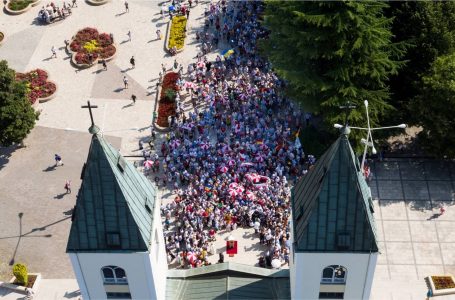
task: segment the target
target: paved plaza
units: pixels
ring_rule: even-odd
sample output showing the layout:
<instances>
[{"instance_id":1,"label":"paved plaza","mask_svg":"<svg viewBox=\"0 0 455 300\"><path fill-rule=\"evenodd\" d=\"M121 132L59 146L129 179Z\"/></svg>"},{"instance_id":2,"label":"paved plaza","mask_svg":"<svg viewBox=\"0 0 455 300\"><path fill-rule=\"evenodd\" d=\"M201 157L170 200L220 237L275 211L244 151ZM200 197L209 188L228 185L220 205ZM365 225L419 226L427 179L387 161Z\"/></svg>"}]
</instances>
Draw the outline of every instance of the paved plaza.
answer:
<instances>
[{"instance_id":1,"label":"paved plaza","mask_svg":"<svg viewBox=\"0 0 455 300\"><path fill-rule=\"evenodd\" d=\"M80 176L83 164L86 159L90 142L88 111L79 107L89 100L99 108L94 109L94 118L110 142L132 161L142 154L138 149L138 141L148 138L156 96L156 81L163 62L170 68L175 58L165 53L163 40L156 40L156 29L166 32L168 18L161 19L159 13L162 2L152 1L130 0L130 13L124 13L123 1L113 1L101 6L91 6L80 0L72 15L63 22L46 26L36 25L34 21L40 8L49 2L42 0L41 4L22 15L12 16L0 12L0 30L6 34L6 40L0 47L0 59L6 59L11 67L20 72L41 68L48 71L51 79L58 84L58 93L52 101L38 105L41 113L37 126L26 140L27 147L19 149L1 149L0 156L0 280L10 280L11 262L24 262L32 272L40 272L46 280L37 299L75 299L79 296L72 269L65 250L70 224L70 217L80 183ZM424 299L427 289L424 278L433 274L455 274L455 212L454 206L455 164L450 162L399 159L373 163L373 178L370 184L375 205L375 215L381 254L379 258L373 284L372 299ZM78 71L70 65L69 58L63 49L64 41L86 26L97 27L101 32L114 33L119 53L104 72L100 66ZM239 241L239 254L232 258L226 256L224 260L254 265L266 247L257 246L258 237L253 236L252 229L237 229L233 234ZM185 67L198 53L194 32L202 27L204 9L208 2L202 1L191 11L185 50L176 57ZM224 232L218 238L215 246L217 253L224 250L225 240L230 233ZM65 166L54 168L53 153L62 155ZM19 299L18 295L4 292L0 288L0 297L7 299ZM63 185L70 178L73 192L65 195ZM173 197L169 190L160 190L160 195L167 202ZM130 88L124 91L122 79L125 74L129 78ZM133 54L136 59L136 69L129 69L129 59ZM58 49L56 59L50 59L52 45ZM135 105L131 105L130 96L134 93L138 99ZM132 34L132 42L126 42L128 29ZM213 264L219 258L215 255L209 258ZM446 211L440 216L440 207L444 207Z\"/></svg>"}]
</instances>

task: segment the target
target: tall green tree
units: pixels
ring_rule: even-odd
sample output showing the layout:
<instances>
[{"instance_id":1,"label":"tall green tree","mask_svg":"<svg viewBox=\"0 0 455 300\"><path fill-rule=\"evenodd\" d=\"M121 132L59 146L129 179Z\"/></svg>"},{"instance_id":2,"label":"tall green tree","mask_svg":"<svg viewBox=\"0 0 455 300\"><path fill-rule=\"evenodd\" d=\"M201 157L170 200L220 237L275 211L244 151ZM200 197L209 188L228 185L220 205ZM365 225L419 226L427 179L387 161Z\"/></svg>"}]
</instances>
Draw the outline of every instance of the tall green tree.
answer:
<instances>
[{"instance_id":1,"label":"tall green tree","mask_svg":"<svg viewBox=\"0 0 455 300\"><path fill-rule=\"evenodd\" d=\"M12 144L21 142L33 128L38 115L32 107L27 95L27 91L25 83L15 81L15 71L9 68L6 61L0 61L0 146L8 146Z\"/></svg>"},{"instance_id":2,"label":"tall green tree","mask_svg":"<svg viewBox=\"0 0 455 300\"><path fill-rule=\"evenodd\" d=\"M390 116L397 122L397 119L406 123L417 124L416 116L415 112L410 110L410 104L414 98L422 94L422 77L428 75L432 65L436 58L440 56L449 54L455 51L455 2L447 1L392 1L386 12L388 16L393 18L392 32L394 42L404 42L410 45L403 59L407 62L405 66L400 69L398 74L391 77L390 86L392 95L389 103L397 109L396 113Z\"/></svg>"},{"instance_id":3,"label":"tall green tree","mask_svg":"<svg viewBox=\"0 0 455 300\"><path fill-rule=\"evenodd\" d=\"M358 109L351 113L349 122L359 125L365 125L363 101L368 100L370 104L370 115L373 125L377 123L381 115L393 108L387 103L389 96L389 89L386 83L391 75L396 73L402 64L399 60L405 50L402 44L392 44L391 19L383 16L383 11L387 4L379 1L335 1L331 2L303 1L266 1L266 8L264 16L264 24L270 31L269 39L262 42L261 48L269 58L275 71L289 83L288 92L290 96L301 103L306 110L322 113L327 124L343 122L344 117L339 107L348 101L357 105Z\"/></svg>"},{"instance_id":4,"label":"tall green tree","mask_svg":"<svg viewBox=\"0 0 455 300\"><path fill-rule=\"evenodd\" d=\"M415 117L418 122L417 124L423 126L423 131L419 133L419 140L424 149L429 153L433 154L439 157L448 156L446 157L455 158L455 116L455 53L449 55L438 57L432 65L431 70L429 75L422 78L422 85L421 94L415 97L410 105L412 110L417 114Z\"/></svg>"}]
</instances>

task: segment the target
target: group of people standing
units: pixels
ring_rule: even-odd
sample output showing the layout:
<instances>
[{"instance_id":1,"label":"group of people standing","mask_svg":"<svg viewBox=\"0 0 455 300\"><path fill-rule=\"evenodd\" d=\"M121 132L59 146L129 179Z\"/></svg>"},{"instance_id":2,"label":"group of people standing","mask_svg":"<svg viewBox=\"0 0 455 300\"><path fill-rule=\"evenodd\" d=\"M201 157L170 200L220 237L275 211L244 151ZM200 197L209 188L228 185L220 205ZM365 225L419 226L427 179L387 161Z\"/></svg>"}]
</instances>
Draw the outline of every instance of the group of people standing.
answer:
<instances>
[{"instance_id":1,"label":"group of people standing","mask_svg":"<svg viewBox=\"0 0 455 300\"><path fill-rule=\"evenodd\" d=\"M305 156L299 140L299 135L303 114L297 106L282 94L283 82L273 72L268 62L257 53L257 40L267 36L267 31L259 24L259 17L263 9L262 2L225 2L211 3L206 16L210 21L202 34L204 43L210 43L213 48L220 42L232 48L232 55L217 58L213 63L202 53L194 64L190 64L185 80L181 78L178 83L182 93L191 98L193 109L188 115L183 109L182 96L177 97L177 115L171 120L172 128L160 149L162 159L157 155L146 151L146 172L155 178L156 183L168 186L171 182L175 197L172 202L162 205L161 209L165 230L166 248L169 262L176 260L183 267L196 267L209 264L207 255L215 253L212 244L219 230L235 231L238 227L253 228L259 243L265 245L265 256L258 262L268 262L263 266L269 266L272 259L288 262L290 247L289 237L290 203L290 183L306 173L314 162L314 156Z\"/></svg>"}]
</instances>

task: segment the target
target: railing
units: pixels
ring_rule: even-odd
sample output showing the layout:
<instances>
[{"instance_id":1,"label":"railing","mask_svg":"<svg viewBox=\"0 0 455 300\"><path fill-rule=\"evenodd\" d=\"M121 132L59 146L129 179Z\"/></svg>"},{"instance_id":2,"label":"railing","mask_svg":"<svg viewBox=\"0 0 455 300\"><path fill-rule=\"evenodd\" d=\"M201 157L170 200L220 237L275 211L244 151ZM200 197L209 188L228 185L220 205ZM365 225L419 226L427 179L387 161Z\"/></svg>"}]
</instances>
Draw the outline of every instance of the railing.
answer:
<instances>
[{"instance_id":1,"label":"railing","mask_svg":"<svg viewBox=\"0 0 455 300\"><path fill-rule=\"evenodd\" d=\"M345 284L346 281L345 278L321 278L321 284Z\"/></svg>"}]
</instances>

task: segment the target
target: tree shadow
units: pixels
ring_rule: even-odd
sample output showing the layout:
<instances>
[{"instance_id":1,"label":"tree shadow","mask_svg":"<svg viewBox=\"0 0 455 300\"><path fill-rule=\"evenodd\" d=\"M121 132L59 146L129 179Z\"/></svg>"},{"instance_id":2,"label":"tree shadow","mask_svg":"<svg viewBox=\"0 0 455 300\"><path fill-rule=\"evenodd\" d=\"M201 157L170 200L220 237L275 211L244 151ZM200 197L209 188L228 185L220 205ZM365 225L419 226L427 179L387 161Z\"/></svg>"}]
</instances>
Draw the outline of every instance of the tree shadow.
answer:
<instances>
[{"instance_id":1,"label":"tree shadow","mask_svg":"<svg viewBox=\"0 0 455 300\"><path fill-rule=\"evenodd\" d=\"M20 147L17 145L11 145L13 146L5 147L0 147L0 170L8 163L14 151L15 151Z\"/></svg>"}]
</instances>

